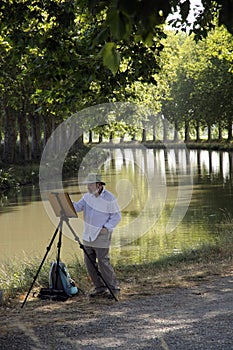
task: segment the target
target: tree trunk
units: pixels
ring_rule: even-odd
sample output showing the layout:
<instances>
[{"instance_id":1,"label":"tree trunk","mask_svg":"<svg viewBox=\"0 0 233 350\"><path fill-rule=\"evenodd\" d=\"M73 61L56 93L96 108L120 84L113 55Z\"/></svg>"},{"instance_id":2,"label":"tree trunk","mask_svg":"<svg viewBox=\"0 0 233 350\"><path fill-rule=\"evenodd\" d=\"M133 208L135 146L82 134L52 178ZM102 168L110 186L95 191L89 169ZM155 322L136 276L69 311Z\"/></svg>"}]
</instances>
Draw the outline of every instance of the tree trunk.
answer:
<instances>
[{"instance_id":1,"label":"tree trunk","mask_svg":"<svg viewBox=\"0 0 233 350\"><path fill-rule=\"evenodd\" d=\"M42 117L43 121L43 127L44 133L43 144L44 148L46 144L52 133L53 129L53 116L44 116Z\"/></svg>"},{"instance_id":2,"label":"tree trunk","mask_svg":"<svg viewBox=\"0 0 233 350\"><path fill-rule=\"evenodd\" d=\"M136 133L134 133L131 138L131 141L136 141Z\"/></svg>"},{"instance_id":3,"label":"tree trunk","mask_svg":"<svg viewBox=\"0 0 233 350\"><path fill-rule=\"evenodd\" d=\"M19 152L20 160L23 161L27 161L29 158L29 143L27 125L27 119L25 113L26 112L19 112L18 117L19 134L20 138L20 145Z\"/></svg>"},{"instance_id":4,"label":"tree trunk","mask_svg":"<svg viewBox=\"0 0 233 350\"><path fill-rule=\"evenodd\" d=\"M191 141L190 140L190 132L189 121L185 120L185 142Z\"/></svg>"},{"instance_id":5,"label":"tree trunk","mask_svg":"<svg viewBox=\"0 0 233 350\"><path fill-rule=\"evenodd\" d=\"M71 133L73 133L73 135L72 137L75 141L72 146L71 148L71 152L74 153L78 152L79 150L83 148L84 142L84 135L82 129L81 130L78 124L76 124L76 125L72 127ZM61 141L60 140L62 146L62 139ZM66 135L65 137L67 137Z\"/></svg>"},{"instance_id":6,"label":"tree trunk","mask_svg":"<svg viewBox=\"0 0 233 350\"><path fill-rule=\"evenodd\" d=\"M153 142L156 141L156 128L154 124L153 127Z\"/></svg>"},{"instance_id":7,"label":"tree trunk","mask_svg":"<svg viewBox=\"0 0 233 350\"><path fill-rule=\"evenodd\" d=\"M92 130L89 130L88 141L89 144L92 144L93 142L92 134Z\"/></svg>"},{"instance_id":8,"label":"tree trunk","mask_svg":"<svg viewBox=\"0 0 233 350\"><path fill-rule=\"evenodd\" d=\"M78 150L83 148L84 144L84 137L82 133L75 142L74 144L76 152L77 150L78 152Z\"/></svg>"},{"instance_id":9,"label":"tree trunk","mask_svg":"<svg viewBox=\"0 0 233 350\"><path fill-rule=\"evenodd\" d=\"M211 131L211 126L209 123L207 129L208 127L208 142L210 142L212 138Z\"/></svg>"},{"instance_id":10,"label":"tree trunk","mask_svg":"<svg viewBox=\"0 0 233 350\"><path fill-rule=\"evenodd\" d=\"M29 118L31 126L31 135L32 139L31 144L31 158L34 160L39 160L41 156L41 126L40 119L39 115L35 116L36 115L31 114Z\"/></svg>"},{"instance_id":11,"label":"tree trunk","mask_svg":"<svg viewBox=\"0 0 233 350\"><path fill-rule=\"evenodd\" d=\"M16 115L16 111L11 108L11 107L7 106L6 108L5 106L5 115L4 136L4 142L3 157L3 161L7 163L13 163L16 159L15 160L16 150L16 142L17 138L16 123L17 118Z\"/></svg>"},{"instance_id":12,"label":"tree trunk","mask_svg":"<svg viewBox=\"0 0 233 350\"><path fill-rule=\"evenodd\" d=\"M167 142L167 122L164 118L163 121L163 142Z\"/></svg>"},{"instance_id":13,"label":"tree trunk","mask_svg":"<svg viewBox=\"0 0 233 350\"><path fill-rule=\"evenodd\" d=\"M109 137L109 142L112 143L113 141L114 134L111 130Z\"/></svg>"},{"instance_id":14,"label":"tree trunk","mask_svg":"<svg viewBox=\"0 0 233 350\"><path fill-rule=\"evenodd\" d=\"M232 139L232 118L228 118L228 128L227 126L228 134L228 141L231 141Z\"/></svg>"},{"instance_id":15,"label":"tree trunk","mask_svg":"<svg viewBox=\"0 0 233 350\"><path fill-rule=\"evenodd\" d=\"M223 122L219 121L218 128L218 138L220 142L222 139L222 123Z\"/></svg>"},{"instance_id":16,"label":"tree trunk","mask_svg":"<svg viewBox=\"0 0 233 350\"><path fill-rule=\"evenodd\" d=\"M144 127L142 130L142 142L146 142L147 137L146 133L146 129Z\"/></svg>"},{"instance_id":17,"label":"tree trunk","mask_svg":"<svg viewBox=\"0 0 233 350\"><path fill-rule=\"evenodd\" d=\"M196 129L196 141L199 142L200 140L200 123L197 121L195 129Z\"/></svg>"},{"instance_id":18,"label":"tree trunk","mask_svg":"<svg viewBox=\"0 0 233 350\"><path fill-rule=\"evenodd\" d=\"M102 143L103 141L103 134L101 132L99 135L99 139L98 143Z\"/></svg>"},{"instance_id":19,"label":"tree trunk","mask_svg":"<svg viewBox=\"0 0 233 350\"><path fill-rule=\"evenodd\" d=\"M123 143L124 141L125 134L124 134L120 136L120 143Z\"/></svg>"},{"instance_id":20,"label":"tree trunk","mask_svg":"<svg viewBox=\"0 0 233 350\"><path fill-rule=\"evenodd\" d=\"M179 122L175 121L174 126L174 141L178 141L178 123Z\"/></svg>"}]
</instances>

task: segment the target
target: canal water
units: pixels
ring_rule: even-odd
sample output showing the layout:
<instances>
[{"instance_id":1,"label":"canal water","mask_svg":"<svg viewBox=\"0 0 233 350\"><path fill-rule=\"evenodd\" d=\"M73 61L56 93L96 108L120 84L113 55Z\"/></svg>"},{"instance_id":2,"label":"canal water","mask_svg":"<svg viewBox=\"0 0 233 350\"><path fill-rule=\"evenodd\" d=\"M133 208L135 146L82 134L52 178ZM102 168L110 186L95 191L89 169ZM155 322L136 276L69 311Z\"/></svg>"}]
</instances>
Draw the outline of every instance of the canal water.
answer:
<instances>
[{"instance_id":1,"label":"canal water","mask_svg":"<svg viewBox=\"0 0 233 350\"><path fill-rule=\"evenodd\" d=\"M229 152L198 150L187 151L183 149L172 150L116 148L107 151L107 159L100 165L98 170L106 182L106 187L116 195L122 214L122 220L113 234L111 254L114 262L122 262L127 264L153 261L165 256L175 254L187 248L194 248L206 242L213 241L218 233L218 223L224 223L226 219L232 217L233 205L232 171L233 155ZM0 262L37 257L43 257L54 233L56 225L45 209L44 203L41 199L39 186L27 186L7 196L1 196L0 217ZM64 227L61 251L61 259L67 262L72 261L75 255L82 260L83 255L78 243L74 239L69 229ZM78 200L86 190L85 186L79 185L77 173L73 178L63 182L63 186L74 201ZM78 219L69 219L77 235L81 238L83 223L81 214ZM57 251L57 239L49 250L48 259L55 260Z\"/></svg>"}]
</instances>

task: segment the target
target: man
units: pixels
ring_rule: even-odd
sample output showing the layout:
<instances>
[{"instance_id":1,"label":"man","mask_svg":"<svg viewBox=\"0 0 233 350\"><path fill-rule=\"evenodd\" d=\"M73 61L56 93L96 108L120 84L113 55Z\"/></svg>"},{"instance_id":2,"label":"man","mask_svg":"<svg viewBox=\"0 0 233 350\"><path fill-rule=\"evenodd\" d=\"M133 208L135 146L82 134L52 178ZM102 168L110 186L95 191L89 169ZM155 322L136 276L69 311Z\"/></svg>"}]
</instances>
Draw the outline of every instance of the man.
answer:
<instances>
[{"instance_id":1,"label":"man","mask_svg":"<svg viewBox=\"0 0 233 350\"><path fill-rule=\"evenodd\" d=\"M114 271L109 258L109 251L111 240L113 230L121 220L121 216L115 196L110 192L105 189L105 183L102 181L101 176L95 173L90 173L84 183L87 184L88 192L84 194L81 200L73 204L76 211L79 212L84 211L84 221L83 244L88 255L84 254L84 259L88 272L95 287L94 291L90 295L90 297L106 296L110 298L113 296L108 291L108 289L93 265L97 266L107 285L116 297L120 291L119 285Z\"/></svg>"}]
</instances>

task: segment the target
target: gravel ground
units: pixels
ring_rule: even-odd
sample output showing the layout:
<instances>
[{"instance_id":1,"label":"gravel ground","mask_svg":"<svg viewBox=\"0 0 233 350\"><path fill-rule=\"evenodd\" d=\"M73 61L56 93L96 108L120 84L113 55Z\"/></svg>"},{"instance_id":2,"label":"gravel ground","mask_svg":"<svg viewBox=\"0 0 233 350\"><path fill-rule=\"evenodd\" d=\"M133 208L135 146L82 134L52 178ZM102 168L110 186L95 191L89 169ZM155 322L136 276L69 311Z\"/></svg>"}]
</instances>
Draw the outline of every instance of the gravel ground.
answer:
<instances>
[{"instance_id":1,"label":"gravel ground","mask_svg":"<svg viewBox=\"0 0 233 350\"><path fill-rule=\"evenodd\" d=\"M28 300L23 309L18 305L12 309L2 308L0 318L1 323L0 332L0 349L20 350L37 349L76 350L74 349L97 350L107 349L112 350L121 349L125 350L162 349L196 349L201 350L220 349L233 349L232 327L233 323L233 275L223 277L215 276L188 288L171 288L152 295L122 295L122 299L118 302L100 299L93 301L84 296L78 296L63 303L35 300Z\"/></svg>"}]
</instances>

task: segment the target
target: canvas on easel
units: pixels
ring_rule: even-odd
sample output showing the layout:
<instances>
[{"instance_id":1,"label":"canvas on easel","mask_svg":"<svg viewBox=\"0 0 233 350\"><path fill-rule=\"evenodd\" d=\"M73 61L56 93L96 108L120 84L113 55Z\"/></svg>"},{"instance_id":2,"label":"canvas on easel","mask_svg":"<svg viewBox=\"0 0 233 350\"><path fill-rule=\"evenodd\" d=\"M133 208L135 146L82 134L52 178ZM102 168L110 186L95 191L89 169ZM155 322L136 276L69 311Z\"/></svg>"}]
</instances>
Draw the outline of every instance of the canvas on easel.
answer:
<instances>
[{"instance_id":1,"label":"canvas on easel","mask_svg":"<svg viewBox=\"0 0 233 350\"><path fill-rule=\"evenodd\" d=\"M75 210L69 195L67 192L52 192L48 194L48 198L51 205L53 209L55 214L57 217L61 217L61 215L63 215L69 218L77 218L77 214Z\"/></svg>"}]
</instances>

